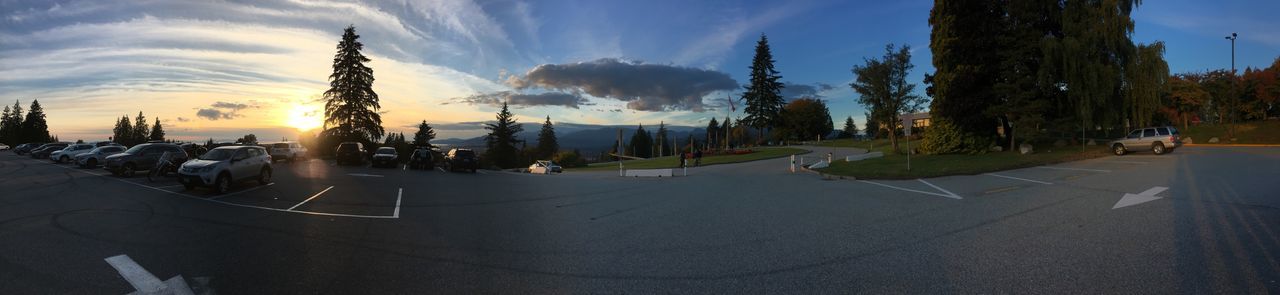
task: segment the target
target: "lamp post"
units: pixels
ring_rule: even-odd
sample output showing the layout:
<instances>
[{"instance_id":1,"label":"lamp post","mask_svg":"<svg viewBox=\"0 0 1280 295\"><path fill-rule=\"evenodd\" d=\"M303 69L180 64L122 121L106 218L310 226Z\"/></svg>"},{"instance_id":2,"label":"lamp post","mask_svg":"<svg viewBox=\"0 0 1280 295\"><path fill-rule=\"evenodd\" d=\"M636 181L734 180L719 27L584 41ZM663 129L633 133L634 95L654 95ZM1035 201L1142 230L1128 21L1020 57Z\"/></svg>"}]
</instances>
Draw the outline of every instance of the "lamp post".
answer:
<instances>
[{"instance_id":1,"label":"lamp post","mask_svg":"<svg viewBox=\"0 0 1280 295\"><path fill-rule=\"evenodd\" d=\"M1231 36L1228 36L1224 38L1231 41L1232 48L1231 53L1231 65L1232 73L1234 74L1236 70L1235 65L1234 58L1234 54L1235 48L1234 44L1237 38L1237 33L1232 33Z\"/></svg>"}]
</instances>

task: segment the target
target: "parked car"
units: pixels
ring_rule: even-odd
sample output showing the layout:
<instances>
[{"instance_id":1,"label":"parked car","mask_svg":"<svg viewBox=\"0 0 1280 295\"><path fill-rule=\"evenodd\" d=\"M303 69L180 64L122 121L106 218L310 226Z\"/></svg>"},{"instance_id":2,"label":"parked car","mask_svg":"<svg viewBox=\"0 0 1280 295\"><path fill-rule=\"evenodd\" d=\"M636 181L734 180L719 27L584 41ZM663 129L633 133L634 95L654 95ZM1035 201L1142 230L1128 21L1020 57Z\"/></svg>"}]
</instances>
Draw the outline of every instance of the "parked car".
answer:
<instances>
[{"instance_id":1,"label":"parked car","mask_svg":"<svg viewBox=\"0 0 1280 295\"><path fill-rule=\"evenodd\" d=\"M300 159L304 159L308 156L306 147L297 142L285 141L287 142L282 142L270 144L270 148L269 150L273 160L285 160L289 162L293 162Z\"/></svg>"},{"instance_id":2,"label":"parked car","mask_svg":"<svg viewBox=\"0 0 1280 295\"><path fill-rule=\"evenodd\" d=\"M114 145L119 146L121 145L117 143L112 141L98 141L92 143L97 147L110 146Z\"/></svg>"},{"instance_id":3,"label":"parked car","mask_svg":"<svg viewBox=\"0 0 1280 295\"><path fill-rule=\"evenodd\" d=\"M478 160L473 150L467 149L454 148L447 153L443 162L446 169L452 172L462 170L475 173L479 165Z\"/></svg>"},{"instance_id":4,"label":"parked car","mask_svg":"<svg viewBox=\"0 0 1280 295\"><path fill-rule=\"evenodd\" d=\"M60 150L50 153L48 158L53 161L59 163L69 163L73 160L75 156L88 152L94 148L94 144L72 144Z\"/></svg>"},{"instance_id":5,"label":"parked car","mask_svg":"<svg viewBox=\"0 0 1280 295\"><path fill-rule=\"evenodd\" d=\"M7 145L3 144L0 144L0 151L9 150L11 149L11 147Z\"/></svg>"},{"instance_id":6,"label":"parked car","mask_svg":"<svg viewBox=\"0 0 1280 295\"><path fill-rule=\"evenodd\" d=\"M382 147L377 149L372 158L372 167L387 167L394 168L398 163L399 154L394 147Z\"/></svg>"},{"instance_id":7,"label":"parked car","mask_svg":"<svg viewBox=\"0 0 1280 295\"><path fill-rule=\"evenodd\" d=\"M76 164L83 168L96 168L98 164L104 162L105 158L112 155L124 152L126 150L124 146L116 145L108 145L106 146L98 147L93 149L88 152L78 155L74 159Z\"/></svg>"},{"instance_id":8,"label":"parked car","mask_svg":"<svg viewBox=\"0 0 1280 295\"><path fill-rule=\"evenodd\" d=\"M342 165L346 163L353 163L357 165L363 165L368 153L363 144L358 142L343 142L338 145L335 156L337 164Z\"/></svg>"},{"instance_id":9,"label":"parked car","mask_svg":"<svg viewBox=\"0 0 1280 295\"><path fill-rule=\"evenodd\" d=\"M1151 127L1133 130L1124 138L1113 141L1109 144L1114 153L1118 156L1123 155L1130 151L1135 151L1149 149L1153 154L1160 155L1168 152L1181 146L1180 133L1175 127L1169 126L1162 127Z\"/></svg>"},{"instance_id":10,"label":"parked car","mask_svg":"<svg viewBox=\"0 0 1280 295\"><path fill-rule=\"evenodd\" d=\"M232 183L244 180L256 180L263 185L269 184L273 172L272 165L272 158L264 148L257 146L227 146L213 149L202 155L197 159L185 163L178 169L179 181L188 191L198 186L211 186L216 193L223 193L228 192Z\"/></svg>"},{"instance_id":11,"label":"parked car","mask_svg":"<svg viewBox=\"0 0 1280 295\"><path fill-rule=\"evenodd\" d=\"M68 143L50 143L42 145L42 146L31 151L30 156L34 159L40 159L47 158L50 154L54 152L62 149L69 145Z\"/></svg>"},{"instance_id":12,"label":"parked car","mask_svg":"<svg viewBox=\"0 0 1280 295\"><path fill-rule=\"evenodd\" d=\"M17 146L13 148L13 152L18 155L22 155L28 153L33 149L44 143L25 143Z\"/></svg>"},{"instance_id":13,"label":"parked car","mask_svg":"<svg viewBox=\"0 0 1280 295\"><path fill-rule=\"evenodd\" d=\"M562 173L562 169L560 166L549 160L539 160L532 164L531 164L527 170L528 173L535 174L541 174Z\"/></svg>"},{"instance_id":14,"label":"parked car","mask_svg":"<svg viewBox=\"0 0 1280 295\"><path fill-rule=\"evenodd\" d=\"M118 176L131 177L138 171L146 171L154 167L165 152L169 152L172 160L176 163L180 163L184 162L188 159L188 155L178 146L174 144L164 143L144 143L132 147L121 153L108 156L103 161L105 169Z\"/></svg>"},{"instance_id":15,"label":"parked car","mask_svg":"<svg viewBox=\"0 0 1280 295\"><path fill-rule=\"evenodd\" d=\"M435 157L432 150L424 148L418 148L410 156L408 162L408 167L411 169L425 169L429 170L434 169L435 165L434 161Z\"/></svg>"}]
</instances>

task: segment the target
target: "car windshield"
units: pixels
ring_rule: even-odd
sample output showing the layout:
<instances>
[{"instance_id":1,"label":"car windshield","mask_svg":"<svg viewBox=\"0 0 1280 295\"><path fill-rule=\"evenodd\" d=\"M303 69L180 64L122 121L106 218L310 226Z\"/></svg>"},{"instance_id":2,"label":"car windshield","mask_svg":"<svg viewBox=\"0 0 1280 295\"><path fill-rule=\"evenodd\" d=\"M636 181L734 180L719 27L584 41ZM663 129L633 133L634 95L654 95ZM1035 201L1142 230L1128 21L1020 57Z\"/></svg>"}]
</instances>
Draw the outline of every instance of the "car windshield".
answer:
<instances>
[{"instance_id":1,"label":"car windshield","mask_svg":"<svg viewBox=\"0 0 1280 295\"><path fill-rule=\"evenodd\" d=\"M125 151L125 153L132 154L136 154L140 152L148 146L149 145L143 144L139 145L137 145L132 147Z\"/></svg>"},{"instance_id":2,"label":"car windshield","mask_svg":"<svg viewBox=\"0 0 1280 295\"><path fill-rule=\"evenodd\" d=\"M379 148L376 153L379 154L394 154L396 153L395 149L389 148Z\"/></svg>"},{"instance_id":3,"label":"car windshield","mask_svg":"<svg viewBox=\"0 0 1280 295\"><path fill-rule=\"evenodd\" d=\"M215 149L207 152L199 157L199 159L204 160L218 161L229 160L234 154L236 150L234 149Z\"/></svg>"}]
</instances>

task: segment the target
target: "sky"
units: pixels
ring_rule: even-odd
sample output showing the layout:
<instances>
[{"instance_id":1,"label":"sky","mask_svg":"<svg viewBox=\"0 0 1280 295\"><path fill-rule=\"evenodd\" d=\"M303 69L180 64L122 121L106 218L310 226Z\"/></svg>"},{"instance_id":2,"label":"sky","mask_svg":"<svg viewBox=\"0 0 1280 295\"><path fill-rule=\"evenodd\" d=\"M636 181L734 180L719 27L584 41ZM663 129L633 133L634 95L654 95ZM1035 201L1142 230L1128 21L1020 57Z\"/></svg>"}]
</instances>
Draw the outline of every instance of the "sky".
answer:
<instances>
[{"instance_id":1,"label":"sky","mask_svg":"<svg viewBox=\"0 0 1280 295\"><path fill-rule=\"evenodd\" d=\"M381 98L383 125L389 132L412 133L421 120L436 126L438 138L466 138L484 134L478 123L493 119L499 103L508 101L520 122L540 122L549 116L553 122L608 125L659 124L705 126L708 119L730 116L725 97L738 95L746 82L755 44L762 34L767 35L789 99L811 97L826 100L838 126L850 115L862 126L864 110L847 84L854 79L849 68L866 58L882 56L886 44L912 46L911 82L918 83L932 70L927 19L933 1L520 1L516 0L354 1L298 1L292 0L222 1L46 1L0 0L0 102L6 105L38 99L46 111L51 132L63 140L105 140L118 117L142 112L150 123L159 118L171 138L182 140L229 140L251 132L263 139L286 138L320 127L324 93L343 27L355 26L375 74L374 89ZM1237 31L1236 67L1267 67L1280 53L1279 0L1219 1L1148 0L1135 11L1135 43L1166 42L1166 59L1174 73L1231 67L1231 43L1223 37Z\"/></svg>"}]
</instances>

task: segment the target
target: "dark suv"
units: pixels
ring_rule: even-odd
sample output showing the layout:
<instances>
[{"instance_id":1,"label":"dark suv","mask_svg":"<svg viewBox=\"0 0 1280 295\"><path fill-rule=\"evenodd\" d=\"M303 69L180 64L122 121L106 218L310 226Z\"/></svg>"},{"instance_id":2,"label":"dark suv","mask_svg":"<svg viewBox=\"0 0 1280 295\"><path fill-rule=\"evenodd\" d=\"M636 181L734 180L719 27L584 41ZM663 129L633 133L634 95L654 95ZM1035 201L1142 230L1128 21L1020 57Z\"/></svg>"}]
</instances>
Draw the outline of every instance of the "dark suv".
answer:
<instances>
[{"instance_id":1,"label":"dark suv","mask_svg":"<svg viewBox=\"0 0 1280 295\"><path fill-rule=\"evenodd\" d=\"M443 161L446 169L452 172L462 170L468 171L472 173L476 172L478 165L478 160L474 152L469 149L460 149L456 148L450 150L446 155Z\"/></svg>"},{"instance_id":2,"label":"dark suv","mask_svg":"<svg viewBox=\"0 0 1280 295\"><path fill-rule=\"evenodd\" d=\"M188 158L188 156L179 145L164 143L143 143L135 146L121 153L109 156L105 159L103 167L114 175L128 177L132 177L136 171L144 171L155 167L157 162L165 152L170 153L171 160L176 164L183 164Z\"/></svg>"},{"instance_id":3,"label":"dark suv","mask_svg":"<svg viewBox=\"0 0 1280 295\"><path fill-rule=\"evenodd\" d=\"M55 151L61 150L69 145L69 143L48 143L50 144L45 144L37 148L30 151L31 158L36 159L43 159L49 157L49 155Z\"/></svg>"},{"instance_id":4,"label":"dark suv","mask_svg":"<svg viewBox=\"0 0 1280 295\"><path fill-rule=\"evenodd\" d=\"M336 150L335 157L337 164L342 165L346 163L352 163L358 165L363 165L369 154L362 143L356 142L344 142L339 144Z\"/></svg>"}]
</instances>

